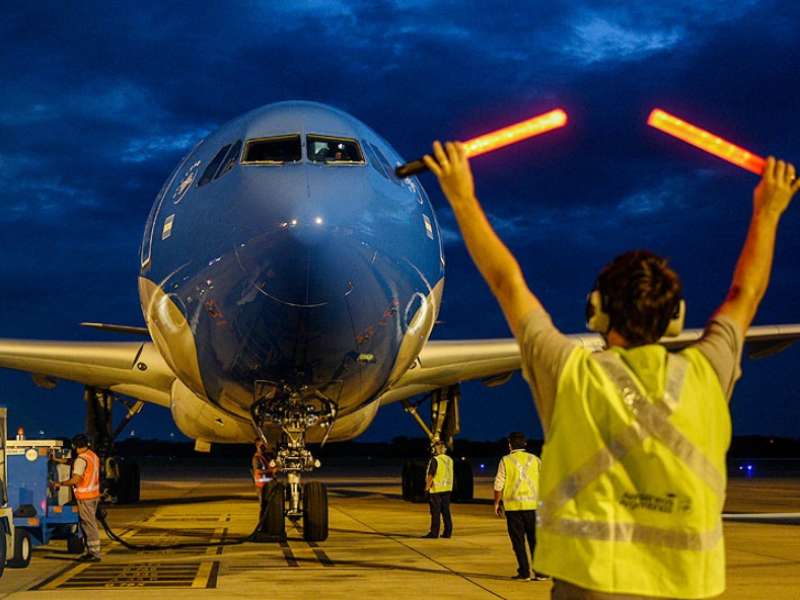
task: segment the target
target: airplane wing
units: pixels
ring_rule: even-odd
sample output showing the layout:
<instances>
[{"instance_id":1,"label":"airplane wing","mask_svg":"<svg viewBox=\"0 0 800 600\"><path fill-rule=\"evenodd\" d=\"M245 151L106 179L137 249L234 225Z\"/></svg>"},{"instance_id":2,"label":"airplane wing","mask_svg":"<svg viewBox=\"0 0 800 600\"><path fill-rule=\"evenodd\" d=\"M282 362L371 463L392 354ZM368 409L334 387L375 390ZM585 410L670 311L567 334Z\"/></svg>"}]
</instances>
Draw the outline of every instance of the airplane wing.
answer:
<instances>
[{"instance_id":1,"label":"airplane wing","mask_svg":"<svg viewBox=\"0 0 800 600\"><path fill-rule=\"evenodd\" d=\"M507 382L516 370L520 369L520 356L518 346L515 339L489 339L485 340L429 341L423 349L414 365L386 392L381 397L381 405L388 404L464 381L475 380L483 381L487 386L501 385ZM747 331L745 353L752 358L761 358L782 351L800 338L800 324L752 327ZM704 329L691 329L674 338L665 338L660 342L670 349L679 349L699 339L703 333ZM595 352L603 348L602 338L597 334L568 335L574 342Z\"/></svg>"},{"instance_id":2,"label":"airplane wing","mask_svg":"<svg viewBox=\"0 0 800 600\"><path fill-rule=\"evenodd\" d=\"M73 381L164 406L169 406L171 385L176 377L151 342L76 342L0 339L0 368L7 368L31 373L34 382L41 387L52 389L59 379Z\"/></svg>"}]
</instances>

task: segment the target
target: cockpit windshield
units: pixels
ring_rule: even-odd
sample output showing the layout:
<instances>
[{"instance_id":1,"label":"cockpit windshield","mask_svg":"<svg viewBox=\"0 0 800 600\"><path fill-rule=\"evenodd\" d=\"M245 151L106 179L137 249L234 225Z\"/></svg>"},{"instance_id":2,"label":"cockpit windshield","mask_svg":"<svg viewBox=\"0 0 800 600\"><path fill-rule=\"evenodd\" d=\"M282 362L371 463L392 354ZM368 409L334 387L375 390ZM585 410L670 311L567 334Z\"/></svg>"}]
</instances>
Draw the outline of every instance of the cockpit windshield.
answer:
<instances>
[{"instance_id":1,"label":"cockpit windshield","mask_svg":"<svg viewBox=\"0 0 800 600\"><path fill-rule=\"evenodd\" d=\"M248 140L241 160L241 164L278 164L301 161L301 139L299 135L287 135L267 138L260 138Z\"/></svg>"},{"instance_id":2,"label":"cockpit windshield","mask_svg":"<svg viewBox=\"0 0 800 600\"><path fill-rule=\"evenodd\" d=\"M344 164L364 164L364 158L358 143L356 140L345 138L339 138L317 135L307 135L307 149L308 159L313 162L318 162Z\"/></svg>"}]
</instances>

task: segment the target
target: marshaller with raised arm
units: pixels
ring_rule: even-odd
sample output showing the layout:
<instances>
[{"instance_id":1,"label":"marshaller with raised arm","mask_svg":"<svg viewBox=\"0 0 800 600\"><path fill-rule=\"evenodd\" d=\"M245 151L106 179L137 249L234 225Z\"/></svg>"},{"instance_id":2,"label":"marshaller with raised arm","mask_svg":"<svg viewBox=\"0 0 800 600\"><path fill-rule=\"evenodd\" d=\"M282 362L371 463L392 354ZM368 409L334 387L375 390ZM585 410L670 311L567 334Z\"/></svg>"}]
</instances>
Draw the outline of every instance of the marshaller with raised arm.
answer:
<instances>
[{"instance_id":1,"label":"marshaller with raised arm","mask_svg":"<svg viewBox=\"0 0 800 600\"><path fill-rule=\"evenodd\" d=\"M436 144L424 163L435 173L454 213L471 256L495 295L520 346L522 371L531 388L546 438L543 450L534 570L554 577L552 599L642 598L711 598L725 590L725 564L721 517L726 485L725 455L732 436L728 403L738 376L744 336L767 289L779 220L800 187L793 165L769 157L762 180L755 189L752 219L729 293L697 342L671 353L658 340L681 331L685 308L680 280L665 259L645 250L630 251L616 258L601 271L587 301L587 326L603 335L607 349L595 353L571 341L558 330L525 281L517 261L494 232L476 197L468 159L459 143Z\"/></svg>"}]
</instances>

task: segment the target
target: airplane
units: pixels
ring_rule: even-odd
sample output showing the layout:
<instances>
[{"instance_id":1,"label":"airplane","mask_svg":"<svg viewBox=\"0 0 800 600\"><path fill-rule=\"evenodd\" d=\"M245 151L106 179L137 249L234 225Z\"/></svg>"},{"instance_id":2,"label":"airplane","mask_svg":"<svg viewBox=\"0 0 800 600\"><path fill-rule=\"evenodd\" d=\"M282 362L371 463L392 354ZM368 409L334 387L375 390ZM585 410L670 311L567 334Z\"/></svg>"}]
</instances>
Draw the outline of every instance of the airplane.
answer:
<instances>
[{"instance_id":1,"label":"airplane","mask_svg":"<svg viewBox=\"0 0 800 600\"><path fill-rule=\"evenodd\" d=\"M84 323L106 331L147 335L147 341L113 342L36 341L0 339L0 367L30 372L36 384L49 389L60 379L83 383L94 434L109 441L149 402L168 408L179 430L194 441L196 450L209 451L211 443L251 443L259 437L276 449L275 462L286 475L288 492L277 500L280 518L269 525L272 533L281 533L285 517L303 521L304 538L320 542L328 537L327 491L319 481L302 484L301 476L319 466L307 444L353 439L366 430L381 406L401 401L430 439L451 441L458 428L459 383L478 379L489 385L503 385L520 366L519 348L513 339L429 341L441 304L446 269L442 235L429 197L416 177L398 178L394 169L405 161L379 134L349 114L318 102L290 101L263 106L234 119L198 143L170 174L157 196L146 223L141 248L138 288L146 327ZM760 355L781 350L800 336L800 325L751 327L746 339ZM111 403L120 396L134 399L116 433L110 430ZM425 473L404 469L404 496L414 496ZM433 415L429 425L420 417L415 399L428 395ZM678 348L700 337L702 330L688 330L666 344ZM573 336L576 343L599 350L603 339L592 334ZM471 497L471 470L460 463L457 476L465 481L462 494Z\"/></svg>"}]
</instances>

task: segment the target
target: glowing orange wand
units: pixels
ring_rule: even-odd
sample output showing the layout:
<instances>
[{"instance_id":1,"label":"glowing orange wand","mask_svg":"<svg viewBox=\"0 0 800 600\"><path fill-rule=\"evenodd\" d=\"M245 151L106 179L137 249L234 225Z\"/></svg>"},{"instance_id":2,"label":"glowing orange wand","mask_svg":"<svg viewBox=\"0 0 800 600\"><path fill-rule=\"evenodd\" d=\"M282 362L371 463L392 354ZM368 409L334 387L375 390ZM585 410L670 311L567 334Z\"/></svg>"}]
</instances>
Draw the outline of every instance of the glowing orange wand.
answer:
<instances>
[{"instance_id":1,"label":"glowing orange wand","mask_svg":"<svg viewBox=\"0 0 800 600\"><path fill-rule=\"evenodd\" d=\"M653 127L680 139L705 151L754 173L762 176L766 162L765 159L727 141L705 130L701 129L659 109L654 109L649 116L647 123Z\"/></svg>"},{"instance_id":2,"label":"glowing orange wand","mask_svg":"<svg viewBox=\"0 0 800 600\"><path fill-rule=\"evenodd\" d=\"M464 142L464 146L468 157L476 156L544 133L564 126L567 122L567 114L561 109L556 109L551 111L512 125L482 135ZM399 178L407 177L421 172L428 169L421 158L397 167L395 172Z\"/></svg>"}]
</instances>

